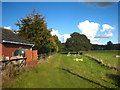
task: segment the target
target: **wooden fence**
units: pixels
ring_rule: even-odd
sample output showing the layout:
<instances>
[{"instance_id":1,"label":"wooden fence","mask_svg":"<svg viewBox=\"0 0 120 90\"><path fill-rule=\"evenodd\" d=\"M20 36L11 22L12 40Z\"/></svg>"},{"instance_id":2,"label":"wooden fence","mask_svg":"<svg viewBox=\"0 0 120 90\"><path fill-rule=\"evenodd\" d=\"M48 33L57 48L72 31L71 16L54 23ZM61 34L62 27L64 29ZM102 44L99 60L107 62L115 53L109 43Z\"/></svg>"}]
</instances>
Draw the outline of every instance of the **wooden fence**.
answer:
<instances>
[{"instance_id":1,"label":"wooden fence","mask_svg":"<svg viewBox=\"0 0 120 90\"><path fill-rule=\"evenodd\" d=\"M26 62L26 58L18 58L20 59L16 59L6 60L0 61L0 70L2 71L2 75L5 76L11 77L18 73L19 72L24 70L25 68Z\"/></svg>"},{"instance_id":2,"label":"wooden fence","mask_svg":"<svg viewBox=\"0 0 120 90\"><path fill-rule=\"evenodd\" d=\"M46 54L37 55L37 50L33 50L32 52L32 50L28 50L27 52L26 50L26 57L24 58L12 59L8 60L4 60L0 61L0 70L2 71L2 75L5 76L7 75L9 77L15 76L17 72L19 75L19 71L20 72L25 70L25 66L26 67L30 68L28 66L32 67L30 66L35 66L40 62L38 61L45 60L50 56L55 54L56 53Z\"/></svg>"},{"instance_id":3,"label":"wooden fence","mask_svg":"<svg viewBox=\"0 0 120 90\"><path fill-rule=\"evenodd\" d=\"M0 69L2 70L4 70L8 67L6 66L13 65L13 67L20 67L18 68L25 66L26 64L26 58L20 58L16 59L6 60L0 61Z\"/></svg>"}]
</instances>

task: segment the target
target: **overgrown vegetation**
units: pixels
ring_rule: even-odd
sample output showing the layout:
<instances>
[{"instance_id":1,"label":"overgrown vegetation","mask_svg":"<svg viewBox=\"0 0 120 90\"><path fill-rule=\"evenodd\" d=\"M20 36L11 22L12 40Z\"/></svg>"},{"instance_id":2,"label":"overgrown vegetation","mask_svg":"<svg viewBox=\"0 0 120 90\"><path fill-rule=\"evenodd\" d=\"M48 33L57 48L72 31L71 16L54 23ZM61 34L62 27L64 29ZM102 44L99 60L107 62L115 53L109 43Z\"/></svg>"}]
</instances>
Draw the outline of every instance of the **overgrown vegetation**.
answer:
<instances>
[{"instance_id":1,"label":"overgrown vegetation","mask_svg":"<svg viewBox=\"0 0 120 90\"><path fill-rule=\"evenodd\" d=\"M38 50L39 54L42 53L49 53L59 51L59 46L57 45L59 41L58 39L54 39L54 37L49 33L52 32L48 29L47 28L47 24L45 20L45 17L44 17L38 13L37 14L36 10L32 10L34 11L30 14L25 17L27 18L23 18L17 21L19 22L15 24L18 26L19 26L19 31L18 35L25 39L29 41L31 43L36 45L32 48Z\"/></svg>"},{"instance_id":2,"label":"overgrown vegetation","mask_svg":"<svg viewBox=\"0 0 120 90\"><path fill-rule=\"evenodd\" d=\"M82 55L83 56L77 56L73 55L67 56L67 54L56 54L46 61L46 63L42 64L37 67L33 68L31 71L23 73L23 74L18 77L10 87L11 88L115 88L119 87L119 86L118 79L117 81L119 74L118 76L117 71L107 68L103 66L102 66L95 61L90 58L87 57ZM83 61L77 62L72 59L76 59L74 58L83 58Z\"/></svg>"}]
</instances>

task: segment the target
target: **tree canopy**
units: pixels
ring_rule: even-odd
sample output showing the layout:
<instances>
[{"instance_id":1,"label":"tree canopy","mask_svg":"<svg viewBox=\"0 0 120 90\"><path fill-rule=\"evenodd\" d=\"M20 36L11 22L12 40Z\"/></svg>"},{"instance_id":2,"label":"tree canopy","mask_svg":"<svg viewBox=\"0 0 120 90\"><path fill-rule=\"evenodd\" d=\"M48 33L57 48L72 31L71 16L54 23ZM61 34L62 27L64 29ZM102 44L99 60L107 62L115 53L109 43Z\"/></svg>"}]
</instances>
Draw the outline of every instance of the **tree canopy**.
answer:
<instances>
[{"instance_id":1,"label":"tree canopy","mask_svg":"<svg viewBox=\"0 0 120 90\"><path fill-rule=\"evenodd\" d=\"M110 41L108 41L106 47L107 50L113 50L114 48L114 46L112 42Z\"/></svg>"},{"instance_id":2,"label":"tree canopy","mask_svg":"<svg viewBox=\"0 0 120 90\"><path fill-rule=\"evenodd\" d=\"M44 17L38 13L34 10L32 10L34 11L30 14L25 17L27 18L22 18L19 20L18 21L16 24L18 27L19 25L19 31L18 35L32 43L36 45L32 48L35 49L37 49L39 53L45 53L52 52L57 50L57 45L54 39L50 33L51 31L47 29L47 24L45 20L44 21L45 17Z\"/></svg>"},{"instance_id":3,"label":"tree canopy","mask_svg":"<svg viewBox=\"0 0 120 90\"><path fill-rule=\"evenodd\" d=\"M65 44L67 49L68 50L78 52L82 50L87 50L91 49L91 45L90 41L84 34L80 34L80 33L75 32L70 35L71 37L72 38L68 38Z\"/></svg>"},{"instance_id":4,"label":"tree canopy","mask_svg":"<svg viewBox=\"0 0 120 90\"><path fill-rule=\"evenodd\" d=\"M62 47L62 43L61 42L55 34L53 37L57 45L57 51L61 51Z\"/></svg>"}]
</instances>

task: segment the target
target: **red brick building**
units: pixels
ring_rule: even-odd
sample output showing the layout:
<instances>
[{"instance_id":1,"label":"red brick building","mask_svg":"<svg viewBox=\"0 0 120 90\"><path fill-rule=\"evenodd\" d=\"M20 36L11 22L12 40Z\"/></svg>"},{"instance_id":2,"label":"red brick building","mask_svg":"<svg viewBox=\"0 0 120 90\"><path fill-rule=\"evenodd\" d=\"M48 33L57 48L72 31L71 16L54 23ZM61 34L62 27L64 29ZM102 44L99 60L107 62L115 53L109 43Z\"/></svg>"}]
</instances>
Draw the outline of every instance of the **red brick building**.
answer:
<instances>
[{"instance_id":1,"label":"red brick building","mask_svg":"<svg viewBox=\"0 0 120 90\"><path fill-rule=\"evenodd\" d=\"M1 60L3 56L6 57L10 58L11 57L12 57L14 53L17 49L22 48L28 50L32 50L32 46L33 48L34 44L32 44L25 40L20 37L11 31L7 29L1 28L0 29L0 40L1 38L0 43L0 58Z\"/></svg>"}]
</instances>

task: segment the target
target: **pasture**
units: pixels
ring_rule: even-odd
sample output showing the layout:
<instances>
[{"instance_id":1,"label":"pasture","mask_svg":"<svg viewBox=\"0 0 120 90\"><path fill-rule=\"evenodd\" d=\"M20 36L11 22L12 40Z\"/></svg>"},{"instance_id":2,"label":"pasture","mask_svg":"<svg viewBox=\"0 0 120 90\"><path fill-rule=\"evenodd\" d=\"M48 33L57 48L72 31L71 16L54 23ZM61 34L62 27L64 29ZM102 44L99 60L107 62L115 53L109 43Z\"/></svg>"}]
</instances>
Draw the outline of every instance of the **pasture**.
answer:
<instances>
[{"instance_id":1,"label":"pasture","mask_svg":"<svg viewBox=\"0 0 120 90\"><path fill-rule=\"evenodd\" d=\"M67 54L57 54L47 59L44 64L41 64L36 67L34 67L31 71L27 72L24 73L16 77L16 79L11 80L13 81L9 88L115 88L119 87L119 82L118 80L119 76L117 71L103 66L92 59L83 55L77 56L78 55L73 55L67 56ZM76 58L81 59L82 57L83 61L75 61Z\"/></svg>"},{"instance_id":2,"label":"pasture","mask_svg":"<svg viewBox=\"0 0 120 90\"><path fill-rule=\"evenodd\" d=\"M120 56L120 51L118 50L94 50L96 51L91 51L83 52L89 55L94 58L97 58L98 61L102 62L102 63L111 67L115 67L115 68L119 69L119 64L120 60L119 62L120 58L120 57L114 57L117 55L119 55Z\"/></svg>"}]
</instances>

